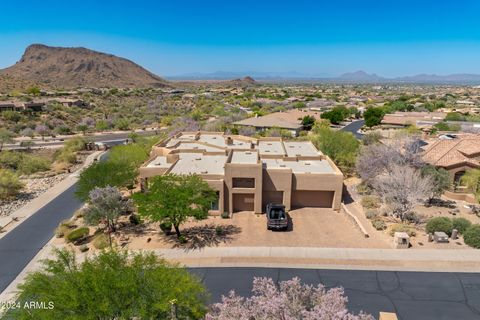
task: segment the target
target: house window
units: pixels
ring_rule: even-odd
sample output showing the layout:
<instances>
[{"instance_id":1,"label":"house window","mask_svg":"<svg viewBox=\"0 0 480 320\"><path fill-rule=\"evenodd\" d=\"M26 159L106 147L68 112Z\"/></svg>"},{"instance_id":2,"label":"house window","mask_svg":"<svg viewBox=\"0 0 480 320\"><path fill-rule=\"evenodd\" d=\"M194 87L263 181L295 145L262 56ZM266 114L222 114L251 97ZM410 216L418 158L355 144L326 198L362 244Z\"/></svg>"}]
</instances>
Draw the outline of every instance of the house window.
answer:
<instances>
[{"instance_id":1,"label":"house window","mask_svg":"<svg viewBox=\"0 0 480 320\"><path fill-rule=\"evenodd\" d=\"M232 178L233 188L255 188L255 179L253 178Z\"/></svg>"}]
</instances>

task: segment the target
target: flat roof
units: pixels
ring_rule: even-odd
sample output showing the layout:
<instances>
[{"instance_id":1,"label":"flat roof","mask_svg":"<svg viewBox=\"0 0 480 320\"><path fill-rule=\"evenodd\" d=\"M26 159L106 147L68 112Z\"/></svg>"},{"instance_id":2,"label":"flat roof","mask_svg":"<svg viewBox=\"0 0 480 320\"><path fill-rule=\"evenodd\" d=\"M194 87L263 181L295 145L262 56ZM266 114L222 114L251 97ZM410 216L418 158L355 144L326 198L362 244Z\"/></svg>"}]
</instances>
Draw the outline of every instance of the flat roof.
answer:
<instances>
[{"instance_id":1,"label":"flat roof","mask_svg":"<svg viewBox=\"0 0 480 320\"><path fill-rule=\"evenodd\" d=\"M224 136L223 136L219 134L201 134L199 137L198 141L207 143L224 148L226 147L225 139Z\"/></svg>"},{"instance_id":2,"label":"flat roof","mask_svg":"<svg viewBox=\"0 0 480 320\"><path fill-rule=\"evenodd\" d=\"M253 164L257 163L258 157L258 152L256 151L244 151L234 150L232 155L231 162L231 163L244 164Z\"/></svg>"},{"instance_id":3,"label":"flat roof","mask_svg":"<svg viewBox=\"0 0 480 320\"><path fill-rule=\"evenodd\" d=\"M171 163L167 163L167 158L164 156L157 156L156 158L148 163L146 167L153 167L168 168L173 164Z\"/></svg>"},{"instance_id":4,"label":"flat roof","mask_svg":"<svg viewBox=\"0 0 480 320\"><path fill-rule=\"evenodd\" d=\"M201 143L186 141L184 141L180 143L180 145L176 148L179 150L191 149L200 150L204 150L208 152L216 152L221 151L224 149L223 148L215 146L210 145L206 145Z\"/></svg>"},{"instance_id":5,"label":"flat roof","mask_svg":"<svg viewBox=\"0 0 480 320\"><path fill-rule=\"evenodd\" d=\"M286 141L288 142L284 142L285 149L288 157L303 156L317 156L321 154L313 145L310 141Z\"/></svg>"},{"instance_id":6,"label":"flat roof","mask_svg":"<svg viewBox=\"0 0 480 320\"><path fill-rule=\"evenodd\" d=\"M179 153L179 159L176 163L171 169L170 173L177 174L224 174L224 166L227 159L227 155L210 155L206 156L198 153Z\"/></svg>"},{"instance_id":7,"label":"flat roof","mask_svg":"<svg viewBox=\"0 0 480 320\"><path fill-rule=\"evenodd\" d=\"M260 155L285 155L285 152L282 141L268 141L260 140L258 145L258 149L260 153Z\"/></svg>"},{"instance_id":8,"label":"flat roof","mask_svg":"<svg viewBox=\"0 0 480 320\"><path fill-rule=\"evenodd\" d=\"M281 159L262 159L262 162L266 164L267 169L292 169L293 173L335 173L335 171L327 160L309 160L289 161L285 161Z\"/></svg>"}]
</instances>

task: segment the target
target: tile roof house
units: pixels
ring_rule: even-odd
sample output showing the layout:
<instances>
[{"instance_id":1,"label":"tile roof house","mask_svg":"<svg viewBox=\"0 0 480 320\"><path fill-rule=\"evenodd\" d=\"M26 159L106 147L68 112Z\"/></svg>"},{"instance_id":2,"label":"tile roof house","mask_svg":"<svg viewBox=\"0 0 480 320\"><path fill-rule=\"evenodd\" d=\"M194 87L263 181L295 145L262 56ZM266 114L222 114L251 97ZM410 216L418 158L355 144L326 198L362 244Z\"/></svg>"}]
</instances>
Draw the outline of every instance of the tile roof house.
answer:
<instances>
[{"instance_id":1,"label":"tile roof house","mask_svg":"<svg viewBox=\"0 0 480 320\"><path fill-rule=\"evenodd\" d=\"M480 168L480 135L468 134L466 135L459 135L452 139L448 140L442 139L438 139L429 144L423 154L422 157L424 161L434 166L446 169L451 174L451 180L454 185L458 185L461 177L467 169Z\"/></svg>"},{"instance_id":2,"label":"tile roof house","mask_svg":"<svg viewBox=\"0 0 480 320\"><path fill-rule=\"evenodd\" d=\"M299 132L303 129L303 124L302 126L301 119L305 116L313 116L316 120L320 120L320 112L314 111L304 110L298 109L294 109L283 112L277 112L258 117L253 117L238 121L233 123L234 125L243 126L247 126L254 127L257 131L261 132L267 130L271 128L278 128L288 130L291 132L292 136L298 136Z\"/></svg>"},{"instance_id":3,"label":"tile roof house","mask_svg":"<svg viewBox=\"0 0 480 320\"><path fill-rule=\"evenodd\" d=\"M414 125L421 128L429 127L442 121L446 118L446 113L440 112L396 112L392 114L386 114L382 120L381 125L387 125L404 127L410 125Z\"/></svg>"},{"instance_id":4,"label":"tile roof house","mask_svg":"<svg viewBox=\"0 0 480 320\"><path fill-rule=\"evenodd\" d=\"M210 214L217 215L227 212L231 214L240 211L263 212L267 203L283 203L288 210L297 207L319 207L339 210L342 195L343 175L331 160L316 149L310 141L284 141L280 138L263 138L259 139L237 135L226 135L220 132L183 132L152 147L150 159L139 169L143 187L148 188L148 180L152 177L167 174L198 174L217 192L218 202L211 207Z\"/></svg>"}]
</instances>

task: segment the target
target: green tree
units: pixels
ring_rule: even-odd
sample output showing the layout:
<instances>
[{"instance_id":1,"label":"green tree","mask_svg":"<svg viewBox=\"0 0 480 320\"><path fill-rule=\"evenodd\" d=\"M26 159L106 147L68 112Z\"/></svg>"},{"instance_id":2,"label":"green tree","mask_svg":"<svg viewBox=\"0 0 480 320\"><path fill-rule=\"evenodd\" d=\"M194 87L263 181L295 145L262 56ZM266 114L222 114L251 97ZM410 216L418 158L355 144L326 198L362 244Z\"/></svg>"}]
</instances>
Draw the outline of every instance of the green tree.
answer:
<instances>
[{"instance_id":1,"label":"green tree","mask_svg":"<svg viewBox=\"0 0 480 320\"><path fill-rule=\"evenodd\" d=\"M137 204L139 214L153 221L160 222L169 222L174 226L177 236L180 237L181 235L179 226L186 221L189 217L193 217L197 219L202 219L206 218L213 202L217 200L216 192L198 175L176 175L171 174L152 178L149 182L147 191L143 193L137 193L133 195L134 202Z\"/></svg>"},{"instance_id":2,"label":"green tree","mask_svg":"<svg viewBox=\"0 0 480 320\"><path fill-rule=\"evenodd\" d=\"M433 198L437 197L437 198L441 196L445 190L447 190L450 186L450 177L448 171L442 168L436 168L430 165L426 165L421 169L421 173L422 177L430 177L433 184L432 193L429 199L430 203Z\"/></svg>"},{"instance_id":3,"label":"green tree","mask_svg":"<svg viewBox=\"0 0 480 320\"><path fill-rule=\"evenodd\" d=\"M31 87L26 90L27 95L28 94L35 95L35 96L40 95L41 91L40 88L33 86L35 87Z\"/></svg>"},{"instance_id":4,"label":"green tree","mask_svg":"<svg viewBox=\"0 0 480 320\"><path fill-rule=\"evenodd\" d=\"M312 136L312 141L318 149L333 160L346 175L351 175L355 166L356 160L360 145L359 141L350 133L348 132L337 130L333 130L327 127L319 125L316 125L313 130L316 134Z\"/></svg>"},{"instance_id":5,"label":"green tree","mask_svg":"<svg viewBox=\"0 0 480 320\"><path fill-rule=\"evenodd\" d=\"M15 135L14 133L4 128L0 128L0 152L3 148L4 144L12 143L14 141L13 139Z\"/></svg>"},{"instance_id":6,"label":"green tree","mask_svg":"<svg viewBox=\"0 0 480 320\"><path fill-rule=\"evenodd\" d=\"M467 187L475 196L475 197L479 203L480 201L480 169L471 169L470 171L469 169L461 179L461 183Z\"/></svg>"},{"instance_id":7,"label":"green tree","mask_svg":"<svg viewBox=\"0 0 480 320\"><path fill-rule=\"evenodd\" d=\"M343 106L337 106L332 109L332 110L322 113L321 116L322 119L327 119L333 124L338 124L346 118L349 114L349 112L347 108Z\"/></svg>"},{"instance_id":8,"label":"green tree","mask_svg":"<svg viewBox=\"0 0 480 320\"><path fill-rule=\"evenodd\" d=\"M381 108L373 107L369 107L364 113L365 126L372 127L380 124L385 114L383 109Z\"/></svg>"},{"instance_id":9,"label":"green tree","mask_svg":"<svg viewBox=\"0 0 480 320\"><path fill-rule=\"evenodd\" d=\"M302 118L302 122L301 123L305 130L310 131L315 123L315 118L313 116L307 115Z\"/></svg>"},{"instance_id":10,"label":"green tree","mask_svg":"<svg viewBox=\"0 0 480 320\"><path fill-rule=\"evenodd\" d=\"M25 282L19 286L20 290L17 302L22 306L30 301L40 301L51 302L51 308L29 309L25 308L11 309L6 316L9 319L64 319L68 320L83 319L202 319L207 311L206 303L209 296L200 280L181 267L159 258L152 253L128 253L124 251L104 251L93 257L87 257L83 263L78 263L74 254L68 250L56 251L56 259L45 260L43 269L28 275Z\"/></svg>"},{"instance_id":11,"label":"green tree","mask_svg":"<svg viewBox=\"0 0 480 320\"><path fill-rule=\"evenodd\" d=\"M84 201L88 199L90 191L97 187L104 187L108 186L117 187L125 187L132 184L137 175L137 168L125 162L99 161L95 163L83 171L80 175L77 187L76 196L80 199Z\"/></svg>"}]
</instances>

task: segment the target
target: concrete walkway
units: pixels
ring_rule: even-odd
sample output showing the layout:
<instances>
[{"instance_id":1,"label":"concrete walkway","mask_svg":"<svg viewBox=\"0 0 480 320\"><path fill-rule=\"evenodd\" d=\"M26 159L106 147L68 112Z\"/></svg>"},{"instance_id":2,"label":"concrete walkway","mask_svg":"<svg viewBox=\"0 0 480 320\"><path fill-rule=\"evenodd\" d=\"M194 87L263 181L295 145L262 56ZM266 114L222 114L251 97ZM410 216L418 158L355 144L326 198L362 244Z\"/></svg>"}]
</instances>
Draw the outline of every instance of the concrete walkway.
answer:
<instances>
[{"instance_id":1,"label":"concrete walkway","mask_svg":"<svg viewBox=\"0 0 480 320\"><path fill-rule=\"evenodd\" d=\"M81 171L92 164L94 160L99 158L104 151L98 151L89 155L86 159L82 167L48 190L22 207L20 208L10 215L5 217L0 217L0 227L3 231L0 235L0 239L4 237L15 228L28 218L55 198L70 188L78 181L78 177Z\"/></svg>"},{"instance_id":2,"label":"concrete walkway","mask_svg":"<svg viewBox=\"0 0 480 320\"><path fill-rule=\"evenodd\" d=\"M376 249L342 248L289 247L209 247L201 250L187 251L180 249L156 249L155 253L168 259L182 263L189 267L222 267L235 266L304 268L327 269L374 270L415 271L450 272L480 272L480 250L470 249Z\"/></svg>"}]
</instances>

